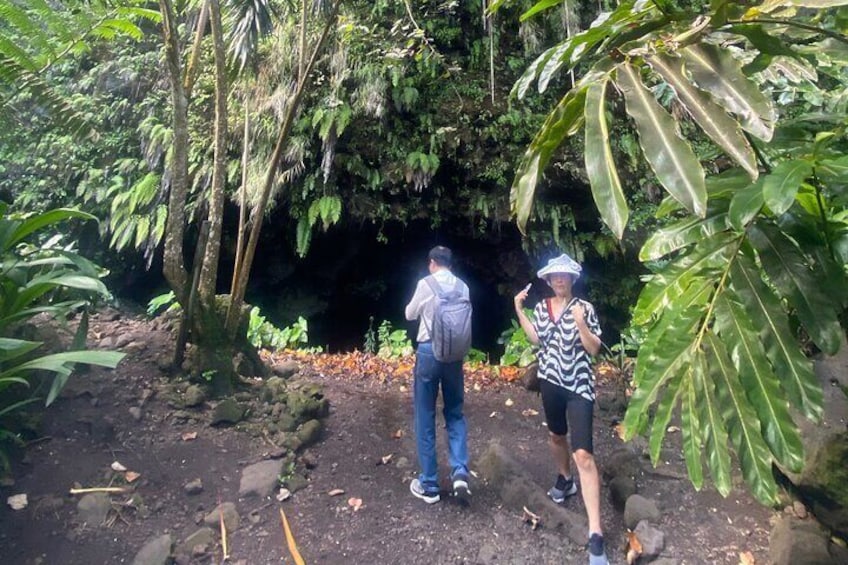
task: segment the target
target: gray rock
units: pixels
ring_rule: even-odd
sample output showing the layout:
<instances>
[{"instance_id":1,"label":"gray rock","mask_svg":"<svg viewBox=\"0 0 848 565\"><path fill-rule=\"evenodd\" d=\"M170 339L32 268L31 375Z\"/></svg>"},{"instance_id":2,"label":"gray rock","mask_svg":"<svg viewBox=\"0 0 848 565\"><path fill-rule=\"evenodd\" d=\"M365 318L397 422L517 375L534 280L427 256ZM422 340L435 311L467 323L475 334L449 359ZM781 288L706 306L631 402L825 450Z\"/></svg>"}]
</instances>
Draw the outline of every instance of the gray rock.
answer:
<instances>
[{"instance_id":1,"label":"gray rock","mask_svg":"<svg viewBox=\"0 0 848 565\"><path fill-rule=\"evenodd\" d=\"M272 370L275 375L283 379L287 379L293 376L300 370L300 366L296 361L290 360L276 362L272 367Z\"/></svg>"},{"instance_id":2,"label":"gray rock","mask_svg":"<svg viewBox=\"0 0 848 565\"><path fill-rule=\"evenodd\" d=\"M643 520L638 523L634 531L642 547L642 559L649 560L659 555L663 550L665 546L664 532L653 526L647 521Z\"/></svg>"},{"instance_id":3,"label":"gray rock","mask_svg":"<svg viewBox=\"0 0 848 565\"><path fill-rule=\"evenodd\" d=\"M303 424L297 434L297 435L301 442L302 447L308 446L318 442L321 436L322 429L322 425L320 421L315 419L311 419Z\"/></svg>"},{"instance_id":4,"label":"gray rock","mask_svg":"<svg viewBox=\"0 0 848 565\"><path fill-rule=\"evenodd\" d=\"M286 487L291 493L295 493L307 487L309 483L308 479L302 475L298 474L293 474L286 482Z\"/></svg>"},{"instance_id":5,"label":"gray rock","mask_svg":"<svg viewBox=\"0 0 848 565\"><path fill-rule=\"evenodd\" d=\"M647 520L658 524L661 517L660 512L655 502L640 495L634 494L627 499L624 511L624 522L627 528L633 530L641 520Z\"/></svg>"},{"instance_id":6,"label":"gray rock","mask_svg":"<svg viewBox=\"0 0 848 565\"><path fill-rule=\"evenodd\" d=\"M184 396L184 405L187 407L193 407L202 404L206 399L206 395L204 389L200 386L195 384L189 386L186 390Z\"/></svg>"},{"instance_id":7,"label":"gray rock","mask_svg":"<svg viewBox=\"0 0 848 565\"><path fill-rule=\"evenodd\" d=\"M194 549L198 546L203 546L207 549L216 543L216 531L208 527L203 527L190 535L179 545L175 551L176 554L191 555L194 553Z\"/></svg>"},{"instance_id":8,"label":"gray rock","mask_svg":"<svg viewBox=\"0 0 848 565\"><path fill-rule=\"evenodd\" d=\"M771 565L837 565L828 551L829 539L825 531L815 522L811 520L803 520L790 516L783 515L779 518L772 529L769 540L769 554Z\"/></svg>"},{"instance_id":9,"label":"gray rock","mask_svg":"<svg viewBox=\"0 0 848 565\"><path fill-rule=\"evenodd\" d=\"M261 497L270 496L273 492L278 483L278 480L283 468L284 460L275 459L258 462L245 468L242 472L239 489L239 497L245 497L254 495Z\"/></svg>"},{"instance_id":10,"label":"gray rock","mask_svg":"<svg viewBox=\"0 0 848 565\"><path fill-rule=\"evenodd\" d=\"M617 449L602 460L603 476L609 480L617 476L626 476L634 478L642 474L642 466L639 455L633 452L630 448L624 446Z\"/></svg>"},{"instance_id":11,"label":"gray rock","mask_svg":"<svg viewBox=\"0 0 848 565\"><path fill-rule=\"evenodd\" d=\"M98 345L102 349L112 350L116 348L115 340L112 336L107 336L100 340Z\"/></svg>"},{"instance_id":12,"label":"gray rock","mask_svg":"<svg viewBox=\"0 0 848 565\"><path fill-rule=\"evenodd\" d=\"M575 512L565 507L557 505L550 501L544 491L508 453L498 442L492 441L474 467L479 471L482 480L486 481L494 495L498 497L505 507L521 515L524 507L530 508L541 517L545 529L560 529L572 542L581 546L586 543L587 522L584 514Z\"/></svg>"},{"instance_id":13,"label":"gray rock","mask_svg":"<svg viewBox=\"0 0 848 565\"><path fill-rule=\"evenodd\" d=\"M401 470L405 469L410 468L410 464L408 458L402 456L398 458L395 464L396 467Z\"/></svg>"},{"instance_id":14,"label":"gray rock","mask_svg":"<svg viewBox=\"0 0 848 565\"><path fill-rule=\"evenodd\" d=\"M205 516L203 520L204 524L213 527L217 527L220 522L220 517L223 513L224 523L228 532L234 531L238 528L240 521L240 517L233 502L223 502Z\"/></svg>"},{"instance_id":15,"label":"gray rock","mask_svg":"<svg viewBox=\"0 0 848 565\"><path fill-rule=\"evenodd\" d=\"M628 498L637 493L636 481L632 477L625 475L618 475L611 480L608 487L614 508L620 512L623 512Z\"/></svg>"},{"instance_id":16,"label":"gray rock","mask_svg":"<svg viewBox=\"0 0 848 565\"><path fill-rule=\"evenodd\" d=\"M123 333L118 335L114 342L116 348L122 348L131 343L133 339L130 334Z\"/></svg>"},{"instance_id":17,"label":"gray rock","mask_svg":"<svg viewBox=\"0 0 848 565\"><path fill-rule=\"evenodd\" d=\"M111 500L108 494L104 493L88 493L81 498L77 505L78 517L80 522L95 527L101 525L105 520L111 507Z\"/></svg>"},{"instance_id":18,"label":"gray rock","mask_svg":"<svg viewBox=\"0 0 848 565\"><path fill-rule=\"evenodd\" d=\"M133 560L132 565L166 565L169 561L173 540L170 535L166 534L150 540L142 547Z\"/></svg>"},{"instance_id":19,"label":"gray rock","mask_svg":"<svg viewBox=\"0 0 848 565\"><path fill-rule=\"evenodd\" d=\"M244 417L245 411L244 407L232 399L226 399L218 403L213 412L211 424L215 425L228 423L233 424L238 423Z\"/></svg>"},{"instance_id":20,"label":"gray rock","mask_svg":"<svg viewBox=\"0 0 848 565\"><path fill-rule=\"evenodd\" d=\"M198 494L203 491L202 479L198 478L185 484L183 488L187 495L193 495Z\"/></svg>"},{"instance_id":21,"label":"gray rock","mask_svg":"<svg viewBox=\"0 0 848 565\"><path fill-rule=\"evenodd\" d=\"M142 409L139 407L131 407L127 410L135 421L140 421L142 418Z\"/></svg>"},{"instance_id":22,"label":"gray rock","mask_svg":"<svg viewBox=\"0 0 848 565\"><path fill-rule=\"evenodd\" d=\"M319 384L302 382L290 382L288 389L287 403L289 410L296 421L301 422L307 421L311 419L319 419L328 415L329 411L329 402L325 397L323 393L323 389Z\"/></svg>"}]
</instances>

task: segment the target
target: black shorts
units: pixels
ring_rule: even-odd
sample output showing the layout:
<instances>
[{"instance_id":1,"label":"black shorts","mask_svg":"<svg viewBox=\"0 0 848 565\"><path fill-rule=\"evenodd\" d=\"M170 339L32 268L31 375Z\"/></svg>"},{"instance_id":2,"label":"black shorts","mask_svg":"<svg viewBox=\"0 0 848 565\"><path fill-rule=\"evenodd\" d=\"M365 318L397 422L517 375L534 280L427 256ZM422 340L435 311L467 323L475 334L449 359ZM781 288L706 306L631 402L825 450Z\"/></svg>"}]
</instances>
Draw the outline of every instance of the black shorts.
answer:
<instances>
[{"instance_id":1,"label":"black shorts","mask_svg":"<svg viewBox=\"0 0 848 565\"><path fill-rule=\"evenodd\" d=\"M548 430L555 435L566 435L571 430L570 440L572 452L581 449L593 454L592 432L593 428L593 413L594 403L573 392L567 390L544 379L540 379L540 389Z\"/></svg>"}]
</instances>

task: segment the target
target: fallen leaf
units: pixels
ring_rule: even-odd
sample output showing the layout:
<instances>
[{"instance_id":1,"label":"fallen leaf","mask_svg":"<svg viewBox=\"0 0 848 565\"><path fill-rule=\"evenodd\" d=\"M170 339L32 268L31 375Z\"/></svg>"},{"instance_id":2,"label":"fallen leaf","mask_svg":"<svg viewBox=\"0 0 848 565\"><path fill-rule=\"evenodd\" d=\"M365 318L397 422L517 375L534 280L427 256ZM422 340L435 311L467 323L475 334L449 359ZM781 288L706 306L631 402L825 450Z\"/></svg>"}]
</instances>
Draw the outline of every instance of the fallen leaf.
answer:
<instances>
[{"instance_id":1,"label":"fallen leaf","mask_svg":"<svg viewBox=\"0 0 848 565\"><path fill-rule=\"evenodd\" d=\"M536 416L540 413L536 410L534 409L526 409L522 411L522 415L526 417L529 417Z\"/></svg>"},{"instance_id":2,"label":"fallen leaf","mask_svg":"<svg viewBox=\"0 0 848 565\"><path fill-rule=\"evenodd\" d=\"M348 501L348 505L353 508L354 511L358 511L363 505L363 503L362 499L358 498L351 497Z\"/></svg>"},{"instance_id":3,"label":"fallen leaf","mask_svg":"<svg viewBox=\"0 0 848 565\"><path fill-rule=\"evenodd\" d=\"M342 489L337 488L329 491L328 494L330 496L337 496L345 493L346 492Z\"/></svg>"},{"instance_id":4,"label":"fallen leaf","mask_svg":"<svg viewBox=\"0 0 848 565\"><path fill-rule=\"evenodd\" d=\"M28 503L27 494L18 494L7 497L7 504L14 510L21 510L27 507Z\"/></svg>"},{"instance_id":5,"label":"fallen leaf","mask_svg":"<svg viewBox=\"0 0 848 565\"><path fill-rule=\"evenodd\" d=\"M531 529L534 530L541 524L541 520L540 516L534 513L525 506L523 508L524 514L523 519L525 523L531 523Z\"/></svg>"},{"instance_id":6,"label":"fallen leaf","mask_svg":"<svg viewBox=\"0 0 848 565\"><path fill-rule=\"evenodd\" d=\"M739 565L755 565L755 560L751 552L747 551L744 552L740 552L739 557L740 558Z\"/></svg>"},{"instance_id":7,"label":"fallen leaf","mask_svg":"<svg viewBox=\"0 0 848 565\"><path fill-rule=\"evenodd\" d=\"M124 476L125 480L129 483L131 483L138 479L141 475L139 473L132 471L127 471Z\"/></svg>"},{"instance_id":8,"label":"fallen leaf","mask_svg":"<svg viewBox=\"0 0 848 565\"><path fill-rule=\"evenodd\" d=\"M680 431L680 428L676 426L670 426L666 429L668 433L672 433Z\"/></svg>"},{"instance_id":9,"label":"fallen leaf","mask_svg":"<svg viewBox=\"0 0 848 565\"><path fill-rule=\"evenodd\" d=\"M193 440L197 438L197 432L195 431L193 432L185 432L181 434L181 439L184 441L189 441Z\"/></svg>"},{"instance_id":10,"label":"fallen leaf","mask_svg":"<svg viewBox=\"0 0 848 565\"><path fill-rule=\"evenodd\" d=\"M473 388L474 391L478 392L482 390L482 388L479 383L474 383Z\"/></svg>"},{"instance_id":11,"label":"fallen leaf","mask_svg":"<svg viewBox=\"0 0 848 565\"><path fill-rule=\"evenodd\" d=\"M117 472L123 472L127 470L127 468L117 461L114 461L111 465L111 469Z\"/></svg>"},{"instance_id":12,"label":"fallen leaf","mask_svg":"<svg viewBox=\"0 0 848 565\"><path fill-rule=\"evenodd\" d=\"M497 411L493 411L489 416L489 418L492 418L496 416L497 415Z\"/></svg>"},{"instance_id":13,"label":"fallen leaf","mask_svg":"<svg viewBox=\"0 0 848 565\"><path fill-rule=\"evenodd\" d=\"M398 439L402 438L404 434L402 429L399 429L392 434L392 438L397 439Z\"/></svg>"},{"instance_id":14,"label":"fallen leaf","mask_svg":"<svg viewBox=\"0 0 848 565\"><path fill-rule=\"evenodd\" d=\"M288 489L284 488L281 487L277 495L276 494L276 499L281 502L286 500L291 497L291 493Z\"/></svg>"},{"instance_id":15,"label":"fallen leaf","mask_svg":"<svg viewBox=\"0 0 848 565\"><path fill-rule=\"evenodd\" d=\"M514 403L512 399L510 398L509 398L505 401L505 405L508 407L512 406Z\"/></svg>"},{"instance_id":16,"label":"fallen leaf","mask_svg":"<svg viewBox=\"0 0 848 565\"><path fill-rule=\"evenodd\" d=\"M619 423L614 426L614 429L619 438L623 441L625 436L623 424Z\"/></svg>"},{"instance_id":17,"label":"fallen leaf","mask_svg":"<svg viewBox=\"0 0 848 565\"><path fill-rule=\"evenodd\" d=\"M633 565L641 555L643 551L642 545L634 531L628 530L627 534L628 540L627 545L626 560L628 565Z\"/></svg>"},{"instance_id":18,"label":"fallen leaf","mask_svg":"<svg viewBox=\"0 0 848 565\"><path fill-rule=\"evenodd\" d=\"M384 456L380 459L382 465L386 465L387 464L392 460L393 454L389 454Z\"/></svg>"},{"instance_id":19,"label":"fallen leaf","mask_svg":"<svg viewBox=\"0 0 848 565\"><path fill-rule=\"evenodd\" d=\"M401 393L402 392L406 392L408 390L406 386L404 385L403 384L400 388Z\"/></svg>"}]
</instances>

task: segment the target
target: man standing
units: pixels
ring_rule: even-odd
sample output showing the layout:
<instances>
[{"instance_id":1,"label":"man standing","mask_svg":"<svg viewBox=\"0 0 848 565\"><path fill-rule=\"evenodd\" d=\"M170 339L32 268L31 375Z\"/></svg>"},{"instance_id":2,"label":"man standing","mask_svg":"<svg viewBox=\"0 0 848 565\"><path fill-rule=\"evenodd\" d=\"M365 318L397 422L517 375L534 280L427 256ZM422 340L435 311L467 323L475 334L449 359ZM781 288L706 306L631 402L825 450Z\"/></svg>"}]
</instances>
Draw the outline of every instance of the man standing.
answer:
<instances>
[{"instance_id":1,"label":"man standing","mask_svg":"<svg viewBox=\"0 0 848 565\"><path fill-rule=\"evenodd\" d=\"M413 495L429 504L437 503L440 499L436 450L436 434L435 421L436 403L440 384L442 389L444 407L443 412L447 430L453 494L465 502L470 495L469 482L466 420L463 414L464 390L463 360L447 362L436 360L432 342L434 313L438 299L435 287L441 292L456 290L466 302L469 298L468 286L451 272L452 252L447 247L436 246L428 254L430 277L425 277L418 282L414 295L405 309L406 320L420 320L417 336L418 345L414 373L414 424L419 463L421 471L419 477L410 482L410 490Z\"/></svg>"}]
</instances>

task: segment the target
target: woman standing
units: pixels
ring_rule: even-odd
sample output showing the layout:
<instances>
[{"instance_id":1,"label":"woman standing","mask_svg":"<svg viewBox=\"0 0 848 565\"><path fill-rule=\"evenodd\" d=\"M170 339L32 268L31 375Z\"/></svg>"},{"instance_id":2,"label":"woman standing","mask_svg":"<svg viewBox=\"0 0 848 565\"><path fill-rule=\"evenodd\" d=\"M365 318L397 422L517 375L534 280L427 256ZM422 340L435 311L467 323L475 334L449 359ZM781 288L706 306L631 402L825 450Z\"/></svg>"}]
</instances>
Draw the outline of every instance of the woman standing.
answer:
<instances>
[{"instance_id":1,"label":"woman standing","mask_svg":"<svg viewBox=\"0 0 848 565\"><path fill-rule=\"evenodd\" d=\"M607 565L608 561L605 552L600 517L600 480L593 453L592 429L595 392L590 356L598 353L601 347L601 330L592 304L573 296L572 287L582 271L581 265L564 254L551 260L537 274L554 290L554 296L536 304L531 322L523 308L530 285L514 297L515 310L522 328L531 343L540 346L538 353L540 388L549 435L550 449L559 472L556 481L548 494L555 503L562 503L569 496L576 494L577 489L571 469L571 457L576 465L589 524L589 565ZM571 431L571 444L566 436Z\"/></svg>"}]
</instances>

